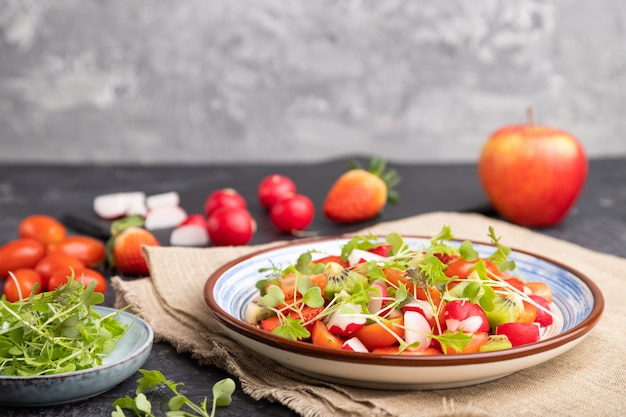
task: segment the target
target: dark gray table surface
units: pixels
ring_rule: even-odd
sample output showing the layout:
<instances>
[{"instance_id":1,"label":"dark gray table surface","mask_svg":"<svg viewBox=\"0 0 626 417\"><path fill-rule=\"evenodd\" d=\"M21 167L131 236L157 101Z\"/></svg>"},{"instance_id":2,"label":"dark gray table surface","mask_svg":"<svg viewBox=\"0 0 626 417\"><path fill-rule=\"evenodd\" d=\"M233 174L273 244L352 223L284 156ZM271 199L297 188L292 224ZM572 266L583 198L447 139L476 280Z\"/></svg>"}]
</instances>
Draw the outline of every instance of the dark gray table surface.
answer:
<instances>
[{"instance_id":1,"label":"dark gray table surface","mask_svg":"<svg viewBox=\"0 0 626 417\"><path fill-rule=\"evenodd\" d=\"M95 230L106 230L108 224L98 220L92 210L93 197L101 194L123 191L145 191L148 195L171 191L179 191L183 206L190 212L201 212L204 200L209 193L219 188L232 187L244 195L258 224L258 230L251 244L289 238L277 232L256 200L256 187L263 176L273 173L288 175L297 183L300 192L309 196L316 205L316 216L310 229L322 235L334 235L360 229L376 222L391 220L432 211L470 211L495 216L480 186L474 165L419 165L390 163L390 167L397 169L403 178L398 188L403 200L396 206L388 206L380 216L369 222L348 226L340 226L327 221L320 212L324 197L334 180L347 168L348 157L317 163L282 165L246 165L174 166L23 165L0 165L0 245L16 238L18 221L30 214L47 214L60 219L69 214L99 227ZM556 227L536 230L541 233L569 241L594 250L626 257L626 159L605 159L590 161L589 176L584 190L574 209L566 220ZM171 380L184 383L184 393L197 402L206 396L211 397L211 384L228 375L220 369L199 366L186 354L179 354L169 344L156 343L144 369L159 369ZM57 406L24 408L0 407L1 415L5 417L44 416L110 416L114 399L134 392L138 373L110 391L87 401ZM279 404L251 399L238 387L231 406L218 409L217 416L296 416L294 412ZM169 231L160 231L157 235L163 243L167 242ZM114 294L109 289L105 304L113 304ZM70 229L70 233L80 234L84 231ZM155 407L163 407L164 403L157 400Z\"/></svg>"}]
</instances>

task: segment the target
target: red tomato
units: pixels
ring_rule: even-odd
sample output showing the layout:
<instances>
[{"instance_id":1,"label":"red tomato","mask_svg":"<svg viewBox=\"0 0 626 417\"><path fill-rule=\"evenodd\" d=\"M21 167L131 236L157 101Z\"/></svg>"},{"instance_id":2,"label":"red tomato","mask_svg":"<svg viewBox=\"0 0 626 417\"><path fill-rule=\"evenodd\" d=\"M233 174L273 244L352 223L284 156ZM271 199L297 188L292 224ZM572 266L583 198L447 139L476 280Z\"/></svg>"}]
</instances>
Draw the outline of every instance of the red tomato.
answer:
<instances>
[{"instance_id":1,"label":"red tomato","mask_svg":"<svg viewBox=\"0 0 626 417\"><path fill-rule=\"evenodd\" d=\"M535 322L537 314L537 308L532 304L528 302L523 301L524 310L518 314L517 321L518 322L531 323Z\"/></svg>"},{"instance_id":2,"label":"red tomato","mask_svg":"<svg viewBox=\"0 0 626 417\"><path fill-rule=\"evenodd\" d=\"M297 190L295 183L289 178L285 176L277 174L273 174L266 177L260 182L257 191L259 201L264 208L270 209L275 203L288 194L295 194Z\"/></svg>"},{"instance_id":3,"label":"red tomato","mask_svg":"<svg viewBox=\"0 0 626 417\"><path fill-rule=\"evenodd\" d=\"M270 218L274 225L280 230L284 232L289 232L303 230L309 226L313 219L315 210L313 204L309 198L303 195L297 194L292 194L276 202L270 209Z\"/></svg>"},{"instance_id":4,"label":"red tomato","mask_svg":"<svg viewBox=\"0 0 626 417\"><path fill-rule=\"evenodd\" d=\"M79 268L83 268L85 265L79 260L63 253L57 253L55 254L49 254L45 256L36 264L34 268L41 276L44 287L47 288L47 284L52 274L59 270L61 270L68 275L71 273L71 269L75 270Z\"/></svg>"},{"instance_id":5,"label":"red tomato","mask_svg":"<svg viewBox=\"0 0 626 417\"><path fill-rule=\"evenodd\" d=\"M476 261L467 261L461 258L459 258L454 261L448 265L445 271L446 276L450 277L454 277L456 276L461 279L467 278L472 271L475 266Z\"/></svg>"},{"instance_id":6,"label":"red tomato","mask_svg":"<svg viewBox=\"0 0 626 417\"><path fill-rule=\"evenodd\" d=\"M248 211L242 208L236 208L222 207L211 214L208 219L207 226L209 237L215 246L242 245L249 243L256 229L256 223Z\"/></svg>"},{"instance_id":7,"label":"red tomato","mask_svg":"<svg viewBox=\"0 0 626 417\"><path fill-rule=\"evenodd\" d=\"M87 236L69 236L59 242L54 243L47 245L47 250L48 254L57 254L61 253L68 255L77 259L87 266L95 266L102 262L105 258L105 245L100 241Z\"/></svg>"},{"instance_id":8,"label":"red tomato","mask_svg":"<svg viewBox=\"0 0 626 417\"><path fill-rule=\"evenodd\" d=\"M459 351L451 347L448 347L446 353L449 354L458 354L475 353L480 351L480 347L488 341L489 336L489 332L477 332L472 334L472 340L464 347Z\"/></svg>"},{"instance_id":9,"label":"red tomato","mask_svg":"<svg viewBox=\"0 0 626 417\"><path fill-rule=\"evenodd\" d=\"M105 293L107 288L107 282L103 275L94 269L84 267L82 268L78 268L74 270L74 280L78 282L83 282L85 288L92 281L96 281L95 291L98 292ZM68 282L70 274L63 270L57 270L50 278L48 284L48 291L55 291L59 286Z\"/></svg>"},{"instance_id":10,"label":"red tomato","mask_svg":"<svg viewBox=\"0 0 626 417\"><path fill-rule=\"evenodd\" d=\"M506 335L511 343L513 347L531 343L538 341L540 337L539 326L532 323L527 323L514 322L510 323L506 323L498 325L495 333L498 335Z\"/></svg>"},{"instance_id":11,"label":"red tomato","mask_svg":"<svg viewBox=\"0 0 626 417\"><path fill-rule=\"evenodd\" d=\"M55 219L49 216L43 215L32 215L23 219L18 226L18 233L21 238L32 238L37 240L46 245L50 243L58 242L64 239L66 235L66 230L65 226Z\"/></svg>"},{"instance_id":12,"label":"red tomato","mask_svg":"<svg viewBox=\"0 0 626 417\"><path fill-rule=\"evenodd\" d=\"M22 238L7 243L0 248L0 277L7 277L9 271L13 271L22 268L33 268L38 261L45 256L45 246L37 240L32 238Z\"/></svg>"},{"instance_id":13,"label":"red tomato","mask_svg":"<svg viewBox=\"0 0 626 417\"><path fill-rule=\"evenodd\" d=\"M7 300L11 302L17 301L21 298L28 298L31 294L36 284L38 284L38 288L35 290L35 294L41 293L43 287L39 273L32 269L28 268L21 268L12 272L16 280L9 276L5 281L4 290L3 290Z\"/></svg>"},{"instance_id":14,"label":"red tomato","mask_svg":"<svg viewBox=\"0 0 626 417\"><path fill-rule=\"evenodd\" d=\"M211 217L209 216L218 209L225 207L247 209L247 204L245 200L235 189L229 188L225 188L214 191L205 199L204 211L207 217Z\"/></svg>"},{"instance_id":15,"label":"red tomato","mask_svg":"<svg viewBox=\"0 0 626 417\"><path fill-rule=\"evenodd\" d=\"M327 327L322 320L317 320L314 325L311 334L311 341L313 345L330 348L337 349L342 349L344 341L340 338L330 332Z\"/></svg>"},{"instance_id":16,"label":"red tomato","mask_svg":"<svg viewBox=\"0 0 626 417\"><path fill-rule=\"evenodd\" d=\"M368 324L353 334L358 338L370 352L374 349L388 347L398 343L396 336L400 338L404 337L404 329L402 326L402 320L399 319L383 325L376 323Z\"/></svg>"}]
</instances>

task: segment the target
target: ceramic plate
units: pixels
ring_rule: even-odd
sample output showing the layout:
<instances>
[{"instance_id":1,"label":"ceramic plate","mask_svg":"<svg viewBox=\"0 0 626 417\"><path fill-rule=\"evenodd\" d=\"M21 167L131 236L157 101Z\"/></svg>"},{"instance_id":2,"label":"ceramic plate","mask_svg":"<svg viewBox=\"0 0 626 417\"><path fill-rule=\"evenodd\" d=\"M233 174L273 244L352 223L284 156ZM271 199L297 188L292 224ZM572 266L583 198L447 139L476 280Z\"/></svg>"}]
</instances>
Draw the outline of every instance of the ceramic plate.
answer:
<instances>
[{"instance_id":1,"label":"ceramic plate","mask_svg":"<svg viewBox=\"0 0 626 417\"><path fill-rule=\"evenodd\" d=\"M553 310L561 317L560 324L547 327L538 342L501 351L455 355L416 356L384 355L360 353L318 347L309 343L294 341L268 333L242 321L247 303L257 297L256 281L264 277L258 269L274 266L281 268L293 263L301 253L310 250L339 255L341 246L348 240L332 238L294 242L272 249L257 252L226 264L209 277L205 287L205 299L209 308L223 329L235 340L259 353L303 374L326 381L361 387L383 389L435 389L459 387L490 381L530 367L539 365L569 350L582 340L597 322L603 310L604 302L600 290L589 278L566 266L536 255L513 250L510 257L516 262L519 273L528 281L544 281L553 289ZM403 237L412 248L426 247L429 242L425 237ZM474 247L483 255L489 255L494 251L491 245L475 243Z\"/></svg>"},{"instance_id":2,"label":"ceramic plate","mask_svg":"<svg viewBox=\"0 0 626 417\"><path fill-rule=\"evenodd\" d=\"M150 326L143 320L127 312L120 312L116 319L120 322L130 326L113 351L105 357L101 366L79 371L55 375L35 377L24 377L0 376L0 404L16 406L40 406L67 403L83 400L100 394L109 390L133 375L146 361L151 351L153 339L153 332ZM110 314L115 309L98 306L93 308L103 315Z\"/></svg>"}]
</instances>

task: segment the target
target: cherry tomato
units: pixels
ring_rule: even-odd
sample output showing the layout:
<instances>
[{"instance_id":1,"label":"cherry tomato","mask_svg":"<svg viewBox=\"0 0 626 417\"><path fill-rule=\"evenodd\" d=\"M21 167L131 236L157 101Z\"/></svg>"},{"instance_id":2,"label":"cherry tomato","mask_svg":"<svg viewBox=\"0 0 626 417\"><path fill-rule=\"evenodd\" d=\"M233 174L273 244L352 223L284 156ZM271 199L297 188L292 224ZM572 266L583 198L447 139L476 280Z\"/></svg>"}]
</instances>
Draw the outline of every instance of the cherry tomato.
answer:
<instances>
[{"instance_id":1,"label":"cherry tomato","mask_svg":"<svg viewBox=\"0 0 626 417\"><path fill-rule=\"evenodd\" d=\"M257 191L259 201L264 208L270 209L275 203L288 194L296 194L296 185L291 179L285 176L277 174L273 174L264 178L259 184Z\"/></svg>"},{"instance_id":2,"label":"cherry tomato","mask_svg":"<svg viewBox=\"0 0 626 417\"><path fill-rule=\"evenodd\" d=\"M303 230L309 226L313 219L315 210L313 204L309 198L303 195L297 194L292 194L277 201L270 209L270 216L271 220L276 227L283 232L287 232Z\"/></svg>"},{"instance_id":3,"label":"cherry tomato","mask_svg":"<svg viewBox=\"0 0 626 417\"><path fill-rule=\"evenodd\" d=\"M94 269L85 267L81 268L74 269L74 280L78 282L83 282L85 288L92 281L96 281L95 291L98 292L105 293L107 288L107 282L103 275ZM48 285L48 291L54 291L61 285L67 283L71 274L63 270L57 270L50 278Z\"/></svg>"},{"instance_id":4,"label":"cherry tomato","mask_svg":"<svg viewBox=\"0 0 626 417\"><path fill-rule=\"evenodd\" d=\"M45 246L37 240L32 238L22 238L7 243L0 248L0 277L7 277L9 271L13 271L22 268L33 268L38 261L45 256Z\"/></svg>"},{"instance_id":5,"label":"cherry tomato","mask_svg":"<svg viewBox=\"0 0 626 417\"><path fill-rule=\"evenodd\" d=\"M314 325L311 334L311 341L313 345L330 348L337 349L342 349L344 343L342 339L335 335L330 332L327 327L322 320L317 320Z\"/></svg>"},{"instance_id":6,"label":"cherry tomato","mask_svg":"<svg viewBox=\"0 0 626 417\"><path fill-rule=\"evenodd\" d=\"M402 320L398 320L383 324L385 327L378 323L372 323L366 325L355 333L354 336L358 338L368 350L372 351L374 349L388 347L397 343L397 340L391 332L395 333L400 338L404 336L404 330Z\"/></svg>"},{"instance_id":7,"label":"cherry tomato","mask_svg":"<svg viewBox=\"0 0 626 417\"><path fill-rule=\"evenodd\" d=\"M248 211L242 208L236 208L222 207L211 214L208 219L207 226L210 240L216 246L239 245L244 245L250 242L256 230L256 223Z\"/></svg>"},{"instance_id":8,"label":"cherry tomato","mask_svg":"<svg viewBox=\"0 0 626 417\"><path fill-rule=\"evenodd\" d=\"M226 207L231 208L238 208L247 209L247 204L243 196L234 189L230 188L225 188L212 192L206 199L204 207L204 212L208 218L215 211L220 208Z\"/></svg>"},{"instance_id":9,"label":"cherry tomato","mask_svg":"<svg viewBox=\"0 0 626 417\"><path fill-rule=\"evenodd\" d=\"M65 226L55 219L49 216L43 215L32 215L23 219L18 226L18 233L21 238L33 238L39 241L45 245L63 240L66 235L66 230Z\"/></svg>"},{"instance_id":10,"label":"cherry tomato","mask_svg":"<svg viewBox=\"0 0 626 417\"><path fill-rule=\"evenodd\" d=\"M67 274L71 274L71 270L75 270L79 268L83 268L85 265L78 259L63 253L57 253L53 254L49 254L43 257L33 268L40 274L45 289L52 274L60 270Z\"/></svg>"},{"instance_id":11,"label":"cherry tomato","mask_svg":"<svg viewBox=\"0 0 626 417\"><path fill-rule=\"evenodd\" d=\"M13 302L17 301L21 298L28 298L31 294L37 283L39 287L35 290L35 294L41 293L43 287L39 273L33 269L27 268L20 268L12 272L16 280L9 276L5 281L4 290L4 294L9 302Z\"/></svg>"},{"instance_id":12,"label":"cherry tomato","mask_svg":"<svg viewBox=\"0 0 626 417\"><path fill-rule=\"evenodd\" d=\"M524 284L526 293L531 295L535 295L541 297L549 303L553 302L552 301L552 292L549 286L542 282L536 281L534 282L527 282Z\"/></svg>"},{"instance_id":13,"label":"cherry tomato","mask_svg":"<svg viewBox=\"0 0 626 417\"><path fill-rule=\"evenodd\" d=\"M105 257L105 246L101 241L87 236L69 236L59 242L54 243L47 245L47 250L48 254L56 254L61 253L68 255L77 259L87 266L93 266L97 265L103 261Z\"/></svg>"},{"instance_id":14,"label":"cherry tomato","mask_svg":"<svg viewBox=\"0 0 626 417\"><path fill-rule=\"evenodd\" d=\"M489 332L476 332L471 334L472 338L470 342L464 347L459 351L452 347L451 346L447 347L446 354L458 354L475 353L480 351L480 347L488 341L489 337Z\"/></svg>"}]
</instances>

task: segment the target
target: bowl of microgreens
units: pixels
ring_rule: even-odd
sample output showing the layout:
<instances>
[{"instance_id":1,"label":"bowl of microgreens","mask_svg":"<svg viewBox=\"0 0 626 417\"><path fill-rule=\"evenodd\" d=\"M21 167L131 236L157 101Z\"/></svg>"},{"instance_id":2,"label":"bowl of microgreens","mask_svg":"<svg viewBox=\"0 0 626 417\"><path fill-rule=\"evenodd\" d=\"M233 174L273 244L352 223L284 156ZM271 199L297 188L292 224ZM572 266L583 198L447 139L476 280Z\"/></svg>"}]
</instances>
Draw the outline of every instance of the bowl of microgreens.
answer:
<instances>
[{"instance_id":1,"label":"bowl of microgreens","mask_svg":"<svg viewBox=\"0 0 626 417\"><path fill-rule=\"evenodd\" d=\"M445 226L438 235L429 237L405 236L393 232L385 236L365 236L306 239L259 251L235 260L221 267L208 278L205 287L205 301L217 322L230 337L260 354L301 373L321 380L374 389L439 389L465 386L490 381L533 366L541 366L580 343L599 320L604 307L603 297L595 282L574 269L542 256L504 246L492 227L488 230L489 242L477 242L455 239L450 228Z\"/></svg>"},{"instance_id":2,"label":"bowl of microgreens","mask_svg":"<svg viewBox=\"0 0 626 417\"><path fill-rule=\"evenodd\" d=\"M107 391L131 376L145 363L152 348L153 331L145 321L128 312L98 305L104 301L104 295L94 291L94 282L86 287L71 278L68 283L52 291L30 296L16 302L9 302L3 297L0 302L0 404L16 406L37 406L59 404L83 400Z\"/></svg>"}]
</instances>

